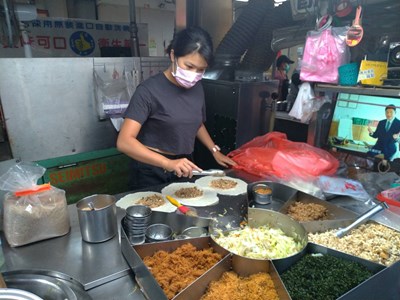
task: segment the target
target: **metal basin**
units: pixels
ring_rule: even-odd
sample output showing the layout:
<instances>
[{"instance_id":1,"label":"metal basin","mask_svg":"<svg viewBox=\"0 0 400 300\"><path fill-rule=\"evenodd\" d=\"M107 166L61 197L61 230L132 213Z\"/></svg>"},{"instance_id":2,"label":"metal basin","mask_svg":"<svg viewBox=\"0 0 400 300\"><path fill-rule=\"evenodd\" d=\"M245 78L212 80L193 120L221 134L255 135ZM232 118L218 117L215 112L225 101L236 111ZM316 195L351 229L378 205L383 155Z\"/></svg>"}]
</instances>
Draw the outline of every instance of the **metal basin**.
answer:
<instances>
[{"instance_id":1,"label":"metal basin","mask_svg":"<svg viewBox=\"0 0 400 300\"><path fill-rule=\"evenodd\" d=\"M91 298L86 292L81 284L67 275L59 272L42 270L19 270L15 271L4 272L3 276L8 288L24 290L34 294L43 299L62 300L68 299L69 300L90 300Z\"/></svg>"},{"instance_id":2,"label":"metal basin","mask_svg":"<svg viewBox=\"0 0 400 300\"><path fill-rule=\"evenodd\" d=\"M285 235L293 238L298 243L301 245L300 249L296 252L285 257L275 258L271 257L265 258L255 258L261 260L270 259L275 260L286 259L297 255L303 251L307 245L308 239L307 233L303 225L288 216L281 213L269 210L257 208L248 208L247 226L251 228L257 228L264 225L274 228L282 230ZM209 230L212 239L219 245L223 247L222 245L218 243L217 237L221 235L226 235L231 231L236 230L241 228L236 224L239 224L239 220L231 220L228 222L223 218L217 218L210 223ZM224 248L232 252L232 249Z\"/></svg>"}]
</instances>

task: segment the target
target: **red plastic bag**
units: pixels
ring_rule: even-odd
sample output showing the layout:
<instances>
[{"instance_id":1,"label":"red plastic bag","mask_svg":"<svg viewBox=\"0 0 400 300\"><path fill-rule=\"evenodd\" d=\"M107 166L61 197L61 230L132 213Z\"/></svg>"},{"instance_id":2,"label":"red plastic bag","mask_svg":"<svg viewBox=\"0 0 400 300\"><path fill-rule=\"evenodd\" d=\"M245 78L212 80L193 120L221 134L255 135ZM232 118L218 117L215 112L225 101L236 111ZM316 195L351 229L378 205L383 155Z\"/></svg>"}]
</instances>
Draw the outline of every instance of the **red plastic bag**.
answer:
<instances>
[{"instance_id":1,"label":"red plastic bag","mask_svg":"<svg viewBox=\"0 0 400 300\"><path fill-rule=\"evenodd\" d=\"M328 152L319 148L314 147L309 144L287 140L286 134L278 132L272 132L262 136L257 137L228 154L238 165L233 168L239 169L258 176L265 177L275 176L281 179L289 180L296 177L306 180L311 180L321 175L331 175L335 174L339 166L339 161Z\"/></svg>"}]
</instances>

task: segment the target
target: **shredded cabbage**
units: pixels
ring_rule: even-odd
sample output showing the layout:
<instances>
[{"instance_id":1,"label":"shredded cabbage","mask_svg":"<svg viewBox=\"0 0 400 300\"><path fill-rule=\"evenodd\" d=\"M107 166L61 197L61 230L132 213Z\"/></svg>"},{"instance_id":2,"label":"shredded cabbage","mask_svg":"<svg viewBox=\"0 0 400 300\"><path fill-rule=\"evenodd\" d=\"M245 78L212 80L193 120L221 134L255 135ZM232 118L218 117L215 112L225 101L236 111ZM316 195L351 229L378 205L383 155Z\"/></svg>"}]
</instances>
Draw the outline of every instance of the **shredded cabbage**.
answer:
<instances>
[{"instance_id":1,"label":"shredded cabbage","mask_svg":"<svg viewBox=\"0 0 400 300\"><path fill-rule=\"evenodd\" d=\"M264 225L257 228L252 228L248 226L241 229L231 231L226 235L221 235L217 237L214 237L215 241L221 246L235 254L250 258L259 259L274 259L287 257L299 252L304 247L304 243L286 235L281 229L276 228L272 228L266 225Z\"/></svg>"}]
</instances>

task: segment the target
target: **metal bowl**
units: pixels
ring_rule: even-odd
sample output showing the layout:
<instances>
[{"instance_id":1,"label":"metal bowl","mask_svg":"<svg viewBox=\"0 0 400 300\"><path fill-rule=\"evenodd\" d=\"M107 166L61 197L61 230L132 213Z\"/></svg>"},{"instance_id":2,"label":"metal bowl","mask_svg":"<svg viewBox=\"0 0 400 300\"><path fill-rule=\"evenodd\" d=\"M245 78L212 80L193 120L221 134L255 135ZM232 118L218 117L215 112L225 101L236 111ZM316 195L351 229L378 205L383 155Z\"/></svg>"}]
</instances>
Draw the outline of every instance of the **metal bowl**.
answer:
<instances>
[{"instance_id":1,"label":"metal bowl","mask_svg":"<svg viewBox=\"0 0 400 300\"><path fill-rule=\"evenodd\" d=\"M264 183L258 183L260 184L255 184L252 188L252 192L254 197L254 201L259 204L261 204L263 205L271 203L272 193L272 188L268 185Z\"/></svg>"},{"instance_id":2,"label":"metal bowl","mask_svg":"<svg viewBox=\"0 0 400 300\"><path fill-rule=\"evenodd\" d=\"M282 230L285 235L293 238L300 246L297 252L291 254L285 257L276 258L274 257L254 258L260 260L267 260L265 259L277 260L286 259L290 257L295 257L304 251L305 247L307 246L308 238L307 233L303 225L284 214L270 210L249 207L248 211L247 226L251 228L257 228L264 225L274 228ZM218 242L218 237L229 234L230 231L239 230L243 229L237 226L232 226L232 224L239 224L234 220L228 223L224 219L220 223L217 217L211 221L209 228L210 234L215 243L227 250L234 253L234 250L223 246ZM235 253L240 256L247 257L246 255L242 255L239 253ZM233 245L237 245L234 241Z\"/></svg>"},{"instance_id":3,"label":"metal bowl","mask_svg":"<svg viewBox=\"0 0 400 300\"><path fill-rule=\"evenodd\" d=\"M157 223L159 224L153 224L148 227L145 234L147 242L159 242L169 240L173 237L172 236L173 232L170 226L163 224Z\"/></svg>"},{"instance_id":4,"label":"metal bowl","mask_svg":"<svg viewBox=\"0 0 400 300\"><path fill-rule=\"evenodd\" d=\"M191 238L204 237L208 235L208 231L207 228L201 227L189 227L182 231L180 238Z\"/></svg>"},{"instance_id":5,"label":"metal bowl","mask_svg":"<svg viewBox=\"0 0 400 300\"><path fill-rule=\"evenodd\" d=\"M133 205L126 208L126 213L127 217L134 218L134 219L139 218L146 219L146 217L150 216L152 212L151 208L147 207L149 206L141 205Z\"/></svg>"}]
</instances>

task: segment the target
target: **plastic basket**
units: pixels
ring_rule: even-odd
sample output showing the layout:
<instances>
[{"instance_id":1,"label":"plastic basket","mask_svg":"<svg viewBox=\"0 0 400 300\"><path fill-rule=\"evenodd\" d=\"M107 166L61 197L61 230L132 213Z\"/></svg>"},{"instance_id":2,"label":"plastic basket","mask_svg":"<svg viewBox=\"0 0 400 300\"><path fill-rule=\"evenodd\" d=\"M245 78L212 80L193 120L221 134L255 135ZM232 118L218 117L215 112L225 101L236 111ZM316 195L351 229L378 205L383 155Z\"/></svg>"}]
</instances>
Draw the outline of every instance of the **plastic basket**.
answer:
<instances>
[{"instance_id":1,"label":"plastic basket","mask_svg":"<svg viewBox=\"0 0 400 300\"><path fill-rule=\"evenodd\" d=\"M339 78L339 83L340 85L349 86L356 85L357 83L358 74L359 70L359 66L358 63L349 63L351 64L346 64L341 66L338 68Z\"/></svg>"}]
</instances>

